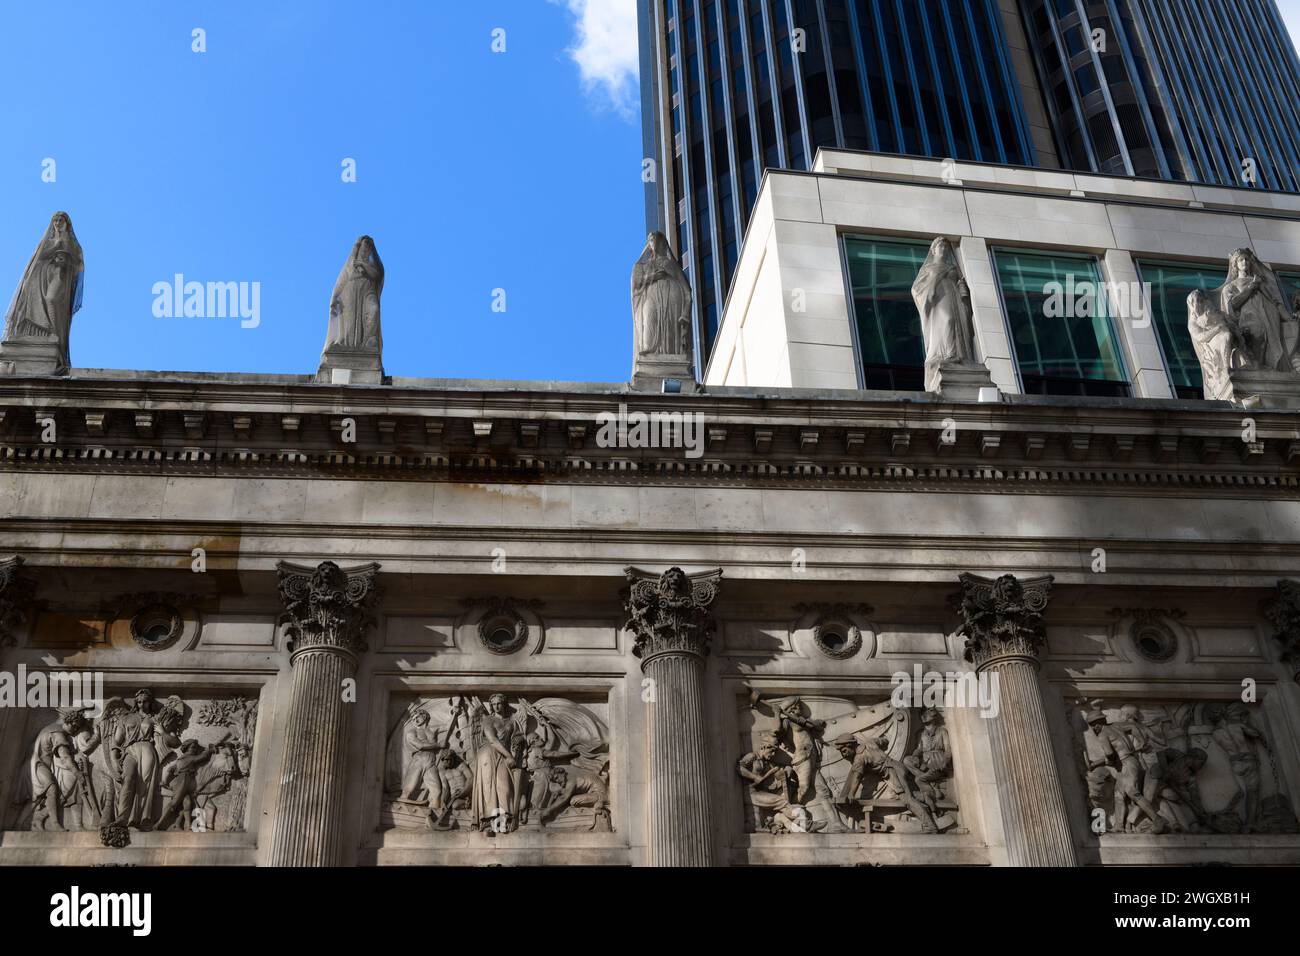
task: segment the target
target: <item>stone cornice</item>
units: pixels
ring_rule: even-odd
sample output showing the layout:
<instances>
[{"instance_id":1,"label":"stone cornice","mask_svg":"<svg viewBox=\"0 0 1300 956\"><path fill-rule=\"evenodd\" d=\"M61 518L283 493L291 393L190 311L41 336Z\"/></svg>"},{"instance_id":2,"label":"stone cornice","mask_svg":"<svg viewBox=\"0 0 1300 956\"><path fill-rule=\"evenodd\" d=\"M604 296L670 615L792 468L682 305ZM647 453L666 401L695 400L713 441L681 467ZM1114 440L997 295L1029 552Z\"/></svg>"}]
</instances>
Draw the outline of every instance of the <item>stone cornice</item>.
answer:
<instances>
[{"instance_id":1,"label":"stone cornice","mask_svg":"<svg viewBox=\"0 0 1300 956\"><path fill-rule=\"evenodd\" d=\"M1291 413L1235 410L1223 403L1135 400L1045 400L1021 395L999 404L959 404L920 394L719 389L705 394L666 396L601 385L558 387L464 383L456 387L340 387L279 380L65 379L0 379L0 469L54 468L81 471L176 471L280 474L304 471L419 478L496 477L517 482L558 477L607 481L845 482L851 484L931 483L938 487L974 482L1037 490L1049 485L1151 485L1205 488L1275 488L1287 496L1300 487L1300 432ZM631 412L684 412L702 415L703 447L699 458L688 458L681 448L599 448L597 415L617 412L621 404ZM52 419L58 428L55 442L42 442L38 419ZM1254 442L1243 441L1244 418L1254 421ZM344 441L345 418L355 425L355 442Z\"/></svg>"}]
</instances>

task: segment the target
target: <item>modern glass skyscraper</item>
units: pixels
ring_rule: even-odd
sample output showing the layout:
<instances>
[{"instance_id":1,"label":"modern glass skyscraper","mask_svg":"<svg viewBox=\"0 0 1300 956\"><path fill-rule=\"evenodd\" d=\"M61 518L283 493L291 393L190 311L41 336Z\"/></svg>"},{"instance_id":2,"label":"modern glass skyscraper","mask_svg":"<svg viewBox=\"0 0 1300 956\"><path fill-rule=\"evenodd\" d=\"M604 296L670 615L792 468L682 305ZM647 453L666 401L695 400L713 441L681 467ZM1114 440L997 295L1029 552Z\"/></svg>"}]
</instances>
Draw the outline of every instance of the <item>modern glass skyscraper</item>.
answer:
<instances>
[{"instance_id":1,"label":"modern glass skyscraper","mask_svg":"<svg viewBox=\"0 0 1300 956\"><path fill-rule=\"evenodd\" d=\"M647 220L674 242L694 287L703 358L708 353L764 168L808 169L818 147L827 146L1018 165L1058 165L1013 0L640 0L643 116L647 156L657 159L656 180L647 185Z\"/></svg>"},{"instance_id":2,"label":"modern glass skyscraper","mask_svg":"<svg viewBox=\"0 0 1300 956\"><path fill-rule=\"evenodd\" d=\"M1021 0L1029 36L1064 166L1106 173L1300 192L1300 62L1273 0Z\"/></svg>"},{"instance_id":3,"label":"modern glass skyscraper","mask_svg":"<svg viewBox=\"0 0 1300 956\"><path fill-rule=\"evenodd\" d=\"M656 159L655 180L647 184L646 209L649 228L663 230L678 250L695 292L701 359L707 359L764 168L807 169L820 146L1028 166L1059 167L1112 174L1300 192L1300 65L1274 0L639 0L645 155Z\"/></svg>"}]
</instances>

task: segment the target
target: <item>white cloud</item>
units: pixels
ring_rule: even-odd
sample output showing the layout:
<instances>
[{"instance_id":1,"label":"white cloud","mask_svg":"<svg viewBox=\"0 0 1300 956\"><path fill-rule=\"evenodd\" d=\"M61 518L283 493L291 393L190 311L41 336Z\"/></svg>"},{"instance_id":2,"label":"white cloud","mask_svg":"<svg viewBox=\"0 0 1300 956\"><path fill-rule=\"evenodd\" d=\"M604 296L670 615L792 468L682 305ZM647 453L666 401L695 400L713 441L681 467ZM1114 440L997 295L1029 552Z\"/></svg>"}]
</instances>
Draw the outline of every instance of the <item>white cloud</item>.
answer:
<instances>
[{"instance_id":1,"label":"white cloud","mask_svg":"<svg viewBox=\"0 0 1300 956\"><path fill-rule=\"evenodd\" d=\"M576 19L575 43L566 51L578 67L584 90L593 95L627 118L635 116L639 92L639 73L636 0L549 0L566 8Z\"/></svg>"}]
</instances>

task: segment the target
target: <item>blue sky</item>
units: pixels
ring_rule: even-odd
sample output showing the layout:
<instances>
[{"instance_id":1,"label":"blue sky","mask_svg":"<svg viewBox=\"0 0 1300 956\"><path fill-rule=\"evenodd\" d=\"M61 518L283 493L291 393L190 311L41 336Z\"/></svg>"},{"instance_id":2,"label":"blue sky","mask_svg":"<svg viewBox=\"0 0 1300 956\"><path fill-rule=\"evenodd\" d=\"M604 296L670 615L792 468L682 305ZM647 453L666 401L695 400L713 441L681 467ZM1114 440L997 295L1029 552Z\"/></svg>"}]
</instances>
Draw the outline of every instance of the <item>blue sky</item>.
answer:
<instances>
[{"instance_id":1,"label":"blue sky","mask_svg":"<svg viewBox=\"0 0 1300 956\"><path fill-rule=\"evenodd\" d=\"M621 381L629 375L631 339L627 276L644 240L633 0L365 0L184 0L64 0L58 5L0 0L0 306L6 305L53 211L68 210L86 254L86 301L73 323L72 361L78 367L305 373L315 370L325 332L331 287L357 235L372 234L386 266L383 315L386 371L405 376ZM245 330L237 319L155 318L153 287L180 272L187 280L261 283L261 325ZM1281 0L1293 33L1300 29L1300 0ZM357 162L357 183L341 182L343 159ZM191 51L194 28L206 30L206 53ZM491 52L495 28L505 29L506 53ZM45 159L55 159L55 183L41 181ZM505 289L506 312L492 311L495 289Z\"/></svg>"},{"instance_id":2,"label":"blue sky","mask_svg":"<svg viewBox=\"0 0 1300 956\"><path fill-rule=\"evenodd\" d=\"M644 241L640 130L635 105L635 20L630 0L613 0L614 11L584 19L591 41L583 44L583 2L535 0L368 0L364 3L245 0L67 0L57 5L0 0L0 299L5 307L53 211L68 210L86 256L85 304L74 320L71 360L79 367L304 373L315 371L324 337L332 285L358 234L373 234L386 268L383 313L386 370L394 375L620 381L630 374L631 334L628 275ZM238 319L154 318L152 287L179 272L189 280L261 282L261 325L243 330ZM342 183L342 160L357 161L357 183ZM192 30L206 30L207 53L192 52ZM493 29L505 29L506 53L492 53ZM41 182L45 158L55 159L56 182ZM491 311L496 288L506 290L506 313Z\"/></svg>"}]
</instances>

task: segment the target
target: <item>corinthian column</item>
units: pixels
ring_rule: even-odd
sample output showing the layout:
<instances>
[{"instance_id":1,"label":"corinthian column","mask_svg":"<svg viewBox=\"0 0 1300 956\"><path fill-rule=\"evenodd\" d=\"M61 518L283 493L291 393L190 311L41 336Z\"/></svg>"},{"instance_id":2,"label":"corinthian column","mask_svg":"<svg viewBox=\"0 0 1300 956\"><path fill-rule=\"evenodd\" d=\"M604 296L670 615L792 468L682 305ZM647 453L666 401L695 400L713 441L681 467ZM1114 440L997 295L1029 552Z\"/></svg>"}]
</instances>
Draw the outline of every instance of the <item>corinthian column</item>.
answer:
<instances>
[{"instance_id":1,"label":"corinthian column","mask_svg":"<svg viewBox=\"0 0 1300 956\"><path fill-rule=\"evenodd\" d=\"M373 623L367 613L379 594L375 579L380 566L374 563L346 570L327 560L315 568L282 562L278 566L280 595L290 619L293 644L290 660L293 673L281 783L277 800L270 860L273 866L334 866L340 864L346 751L351 703L344 700L344 681L355 677L360 652L364 652L363 632Z\"/></svg>"},{"instance_id":2,"label":"corinthian column","mask_svg":"<svg viewBox=\"0 0 1300 956\"><path fill-rule=\"evenodd\" d=\"M1049 602L1052 576L1021 581L1009 574L994 580L961 573L960 613L964 622L959 631L966 639L965 658L981 672L998 674L999 705L997 715L990 719L990 740L1009 861L1012 866L1077 866L1077 857L1053 752L1045 709L1038 680L1039 653L1046 639L1042 616Z\"/></svg>"},{"instance_id":3,"label":"corinthian column","mask_svg":"<svg viewBox=\"0 0 1300 956\"><path fill-rule=\"evenodd\" d=\"M628 567L629 587L622 593L628 618L625 626L635 637L633 652L640 660L642 672L651 680L643 697L649 709L649 864L653 866L702 867L713 865L713 828L707 755L710 733L705 721L703 676L710 635L715 626L708 609L717 596L722 570L688 576L679 568L672 568L658 577Z\"/></svg>"}]
</instances>

